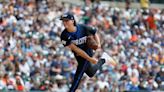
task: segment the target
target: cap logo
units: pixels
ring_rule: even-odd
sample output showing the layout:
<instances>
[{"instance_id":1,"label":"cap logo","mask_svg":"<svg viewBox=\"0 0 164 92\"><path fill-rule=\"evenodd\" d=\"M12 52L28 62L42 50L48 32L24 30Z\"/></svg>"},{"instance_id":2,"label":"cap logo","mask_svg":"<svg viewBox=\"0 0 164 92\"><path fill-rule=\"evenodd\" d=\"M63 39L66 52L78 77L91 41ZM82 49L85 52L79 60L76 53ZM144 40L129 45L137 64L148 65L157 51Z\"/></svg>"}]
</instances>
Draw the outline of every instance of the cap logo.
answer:
<instances>
[{"instance_id":1,"label":"cap logo","mask_svg":"<svg viewBox=\"0 0 164 92\"><path fill-rule=\"evenodd\" d=\"M67 15L63 15L62 17L67 17Z\"/></svg>"}]
</instances>

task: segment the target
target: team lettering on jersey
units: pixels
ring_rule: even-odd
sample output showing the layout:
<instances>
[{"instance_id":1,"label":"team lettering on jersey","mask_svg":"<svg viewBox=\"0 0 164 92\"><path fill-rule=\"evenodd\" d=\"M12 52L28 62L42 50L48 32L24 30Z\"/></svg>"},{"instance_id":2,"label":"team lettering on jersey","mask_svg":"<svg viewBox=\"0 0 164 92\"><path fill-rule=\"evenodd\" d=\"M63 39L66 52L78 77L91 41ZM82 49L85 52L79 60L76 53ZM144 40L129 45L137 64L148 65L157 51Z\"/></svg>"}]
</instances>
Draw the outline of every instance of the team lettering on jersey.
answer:
<instances>
[{"instance_id":1,"label":"team lettering on jersey","mask_svg":"<svg viewBox=\"0 0 164 92\"><path fill-rule=\"evenodd\" d=\"M80 45L86 43L87 37L88 36L84 36L84 37L74 40L72 40L72 44L73 43L76 45Z\"/></svg>"}]
</instances>

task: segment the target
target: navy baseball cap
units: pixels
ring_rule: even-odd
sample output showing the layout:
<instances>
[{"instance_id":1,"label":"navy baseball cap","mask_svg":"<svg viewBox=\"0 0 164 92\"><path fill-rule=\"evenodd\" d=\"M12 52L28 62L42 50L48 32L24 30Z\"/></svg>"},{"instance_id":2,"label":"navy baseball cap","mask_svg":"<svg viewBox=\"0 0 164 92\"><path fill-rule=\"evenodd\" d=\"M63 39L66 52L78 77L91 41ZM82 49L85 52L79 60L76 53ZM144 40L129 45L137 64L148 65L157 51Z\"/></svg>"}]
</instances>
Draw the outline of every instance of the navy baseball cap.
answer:
<instances>
[{"instance_id":1,"label":"navy baseball cap","mask_svg":"<svg viewBox=\"0 0 164 92\"><path fill-rule=\"evenodd\" d=\"M60 18L60 20L75 20L75 19L72 13L67 13L63 14Z\"/></svg>"}]
</instances>

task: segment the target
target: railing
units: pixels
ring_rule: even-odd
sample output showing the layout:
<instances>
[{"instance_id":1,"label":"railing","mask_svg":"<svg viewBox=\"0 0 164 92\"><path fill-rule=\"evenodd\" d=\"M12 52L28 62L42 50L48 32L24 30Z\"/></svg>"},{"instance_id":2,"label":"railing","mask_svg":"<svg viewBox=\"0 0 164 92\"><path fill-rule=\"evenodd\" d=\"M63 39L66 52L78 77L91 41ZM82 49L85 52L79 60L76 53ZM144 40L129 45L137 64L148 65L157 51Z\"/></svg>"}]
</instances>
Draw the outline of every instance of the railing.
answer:
<instances>
[{"instance_id":1,"label":"railing","mask_svg":"<svg viewBox=\"0 0 164 92\"><path fill-rule=\"evenodd\" d=\"M113 7L125 8L125 1L127 0L100 0L101 2L102 3L106 5L109 5ZM150 8L155 8L164 9L164 0L150 0L151 4L150 3ZM64 2L77 5L84 5L84 0L56 0L59 2ZM129 0L133 2L131 4L130 7L133 8L140 8L140 4L139 1L141 0ZM156 2L158 3L155 3Z\"/></svg>"},{"instance_id":2,"label":"railing","mask_svg":"<svg viewBox=\"0 0 164 92\"><path fill-rule=\"evenodd\" d=\"M164 0L148 0L152 3L157 4L164 4ZM101 0L104 1L109 1L122 2L126 2L127 0ZM139 3L141 1L139 0L128 0L130 1L134 3Z\"/></svg>"}]
</instances>

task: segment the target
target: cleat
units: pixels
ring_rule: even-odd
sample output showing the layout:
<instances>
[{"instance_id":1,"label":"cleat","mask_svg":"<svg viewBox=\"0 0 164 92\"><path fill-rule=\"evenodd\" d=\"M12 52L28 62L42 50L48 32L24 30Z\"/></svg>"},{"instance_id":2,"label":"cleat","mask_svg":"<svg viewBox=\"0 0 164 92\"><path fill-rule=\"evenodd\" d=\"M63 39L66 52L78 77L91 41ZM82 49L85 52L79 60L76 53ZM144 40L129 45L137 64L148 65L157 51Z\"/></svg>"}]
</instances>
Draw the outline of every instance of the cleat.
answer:
<instances>
[{"instance_id":1,"label":"cleat","mask_svg":"<svg viewBox=\"0 0 164 92\"><path fill-rule=\"evenodd\" d=\"M111 64L112 66L116 66L117 64L117 62L110 56L105 52L103 52L101 57L99 58L104 59L105 59L106 62L104 63L108 65Z\"/></svg>"}]
</instances>

